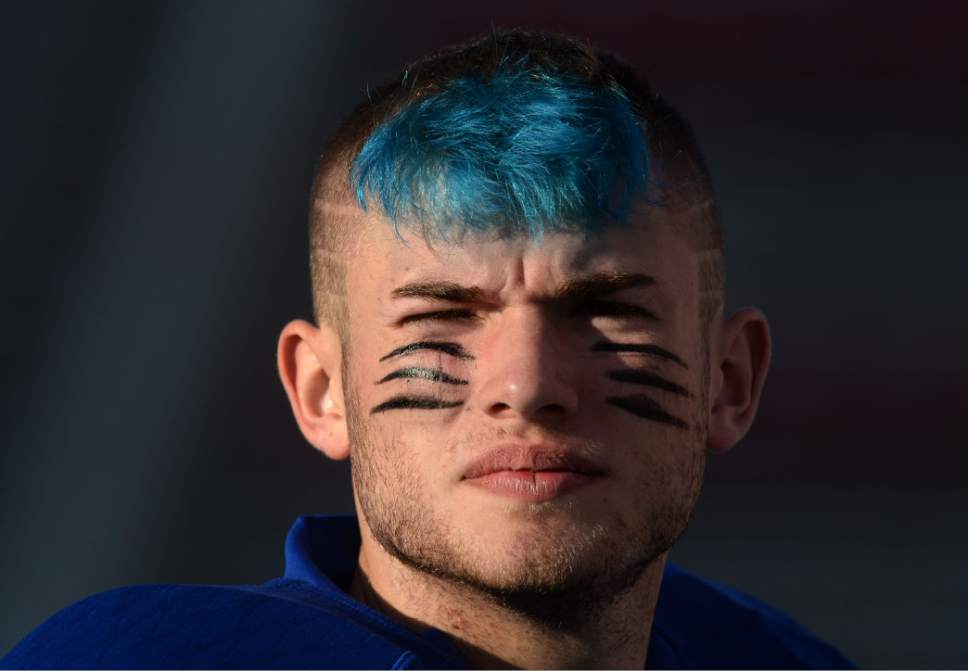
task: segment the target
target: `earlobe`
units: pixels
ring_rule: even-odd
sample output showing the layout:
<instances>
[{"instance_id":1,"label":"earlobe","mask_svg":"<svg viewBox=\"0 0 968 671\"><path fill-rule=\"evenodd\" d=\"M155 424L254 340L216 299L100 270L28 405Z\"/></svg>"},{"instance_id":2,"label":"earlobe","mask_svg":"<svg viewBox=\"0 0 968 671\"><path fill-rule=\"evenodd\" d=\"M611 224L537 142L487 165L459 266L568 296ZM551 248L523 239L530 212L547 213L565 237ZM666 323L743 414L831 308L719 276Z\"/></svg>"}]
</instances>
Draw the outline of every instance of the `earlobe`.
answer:
<instances>
[{"instance_id":1,"label":"earlobe","mask_svg":"<svg viewBox=\"0 0 968 671\"><path fill-rule=\"evenodd\" d=\"M710 419L707 440L707 448L714 452L723 452L730 449L744 437L753 423L759 403L769 364L771 352L771 340L767 320L761 311L751 308L746 308L737 312L724 323L722 337L717 358L713 360Z\"/></svg>"},{"instance_id":2,"label":"earlobe","mask_svg":"<svg viewBox=\"0 0 968 671\"><path fill-rule=\"evenodd\" d=\"M277 354L278 371L298 425L307 441L331 459L342 460L350 456L341 373L341 345L337 334L329 327L317 327L303 320L295 320L285 326L279 338Z\"/></svg>"}]
</instances>

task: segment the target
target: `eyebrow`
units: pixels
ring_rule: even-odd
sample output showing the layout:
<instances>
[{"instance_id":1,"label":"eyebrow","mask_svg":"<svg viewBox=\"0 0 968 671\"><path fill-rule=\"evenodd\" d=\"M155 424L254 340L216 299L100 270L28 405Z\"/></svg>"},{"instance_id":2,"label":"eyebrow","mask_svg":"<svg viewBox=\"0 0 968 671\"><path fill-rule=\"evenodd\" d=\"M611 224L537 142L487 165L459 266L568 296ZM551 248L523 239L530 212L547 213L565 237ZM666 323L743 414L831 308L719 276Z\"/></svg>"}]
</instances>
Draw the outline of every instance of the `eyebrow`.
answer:
<instances>
[{"instance_id":1,"label":"eyebrow","mask_svg":"<svg viewBox=\"0 0 968 671\"><path fill-rule=\"evenodd\" d=\"M559 300L579 300L598 297L618 292L628 288L653 286L656 282L654 277L644 274L612 271L594 273L567 281L555 290L554 297Z\"/></svg>"},{"instance_id":2,"label":"eyebrow","mask_svg":"<svg viewBox=\"0 0 968 671\"><path fill-rule=\"evenodd\" d=\"M606 271L593 273L567 281L555 289L552 295L552 300L571 301L593 298L610 294L632 287L647 287L656 284L655 278L647 274L615 271ZM480 303L486 301L486 292L478 286L463 286L452 281L410 283L394 289L391 293L392 298L418 298L457 303Z\"/></svg>"},{"instance_id":3,"label":"eyebrow","mask_svg":"<svg viewBox=\"0 0 968 671\"><path fill-rule=\"evenodd\" d=\"M485 295L481 288L474 286L465 286L451 282L426 282L408 284L394 289L391 294L393 298L419 298L459 303L481 302Z\"/></svg>"}]
</instances>

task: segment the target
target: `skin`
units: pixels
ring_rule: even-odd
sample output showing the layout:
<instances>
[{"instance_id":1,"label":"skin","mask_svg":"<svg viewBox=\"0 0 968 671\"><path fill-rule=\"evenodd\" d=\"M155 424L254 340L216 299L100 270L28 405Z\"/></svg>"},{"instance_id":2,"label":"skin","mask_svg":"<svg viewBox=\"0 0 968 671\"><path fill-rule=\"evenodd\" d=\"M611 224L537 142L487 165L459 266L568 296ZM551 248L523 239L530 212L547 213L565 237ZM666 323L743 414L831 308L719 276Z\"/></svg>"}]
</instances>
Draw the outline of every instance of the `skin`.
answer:
<instances>
[{"instance_id":1,"label":"skin","mask_svg":"<svg viewBox=\"0 0 968 671\"><path fill-rule=\"evenodd\" d=\"M548 233L540 244L522 237L498 240L467 236L458 243L432 245L404 230L402 243L382 216L358 213L359 242L346 269L348 354L334 329L294 320L283 329L278 352L280 374L302 432L310 443L332 459L351 458L356 502L363 541L351 595L418 631L432 626L449 634L475 667L642 667L666 554L687 525L699 495L706 453L730 449L745 434L754 418L769 360L770 342L765 316L750 308L726 318L717 313L704 333L699 316L699 254L680 233L688 209L640 207L627 227L612 227L586 240L574 233ZM505 443L553 445L584 456L601 471L579 488L541 502L522 501L473 486L463 478L470 464L491 447ZM594 299L558 301L561 287L596 274L600 277L637 274L655 278L649 286L631 286ZM394 288L432 281L479 287L480 297L458 303L419 297L394 298ZM413 319L434 312L434 319Z\"/></svg>"}]
</instances>

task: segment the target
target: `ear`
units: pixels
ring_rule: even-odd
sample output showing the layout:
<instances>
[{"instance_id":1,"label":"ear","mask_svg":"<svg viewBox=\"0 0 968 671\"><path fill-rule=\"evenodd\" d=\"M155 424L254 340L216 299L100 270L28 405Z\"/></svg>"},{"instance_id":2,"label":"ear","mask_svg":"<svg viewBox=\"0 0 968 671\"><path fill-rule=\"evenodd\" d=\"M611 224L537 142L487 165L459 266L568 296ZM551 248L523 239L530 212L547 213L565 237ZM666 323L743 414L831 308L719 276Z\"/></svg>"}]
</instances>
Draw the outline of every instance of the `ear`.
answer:
<instances>
[{"instance_id":1,"label":"ear","mask_svg":"<svg viewBox=\"0 0 968 671\"><path fill-rule=\"evenodd\" d=\"M349 457L349 446L341 372L341 347L339 338L335 331L327 326L317 327L303 320L295 320L285 326L279 338L277 360L279 373L298 425L307 441L331 459L341 460Z\"/></svg>"},{"instance_id":2,"label":"ear","mask_svg":"<svg viewBox=\"0 0 968 671\"><path fill-rule=\"evenodd\" d=\"M758 407L770 360L771 342L768 322L761 311L751 308L744 308L725 321L718 349L712 362L710 399L712 403L707 441L707 448L714 452L726 452L745 436L753 422Z\"/></svg>"}]
</instances>

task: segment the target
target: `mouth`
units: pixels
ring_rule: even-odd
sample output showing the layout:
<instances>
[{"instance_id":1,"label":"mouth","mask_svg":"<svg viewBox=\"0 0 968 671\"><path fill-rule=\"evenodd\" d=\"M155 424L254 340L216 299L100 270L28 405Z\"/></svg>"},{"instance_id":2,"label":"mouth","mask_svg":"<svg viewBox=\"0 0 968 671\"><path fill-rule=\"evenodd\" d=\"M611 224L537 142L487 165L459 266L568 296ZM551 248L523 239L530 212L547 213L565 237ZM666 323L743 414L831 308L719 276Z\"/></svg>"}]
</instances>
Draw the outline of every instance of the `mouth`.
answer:
<instances>
[{"instance_id":1,"label":"mouth","mask_svg":"<svg viewBox=\"0 0 968 671\"><path fill-rule=\"evenodd\" d=\"M462 477L462 481L495 495L526 502L544 502L569 494L601 478L606 473L603 468L582 456L554 446L544 445L508 445L494 448L470 464Z\"/></svg>"}]
</instances>

